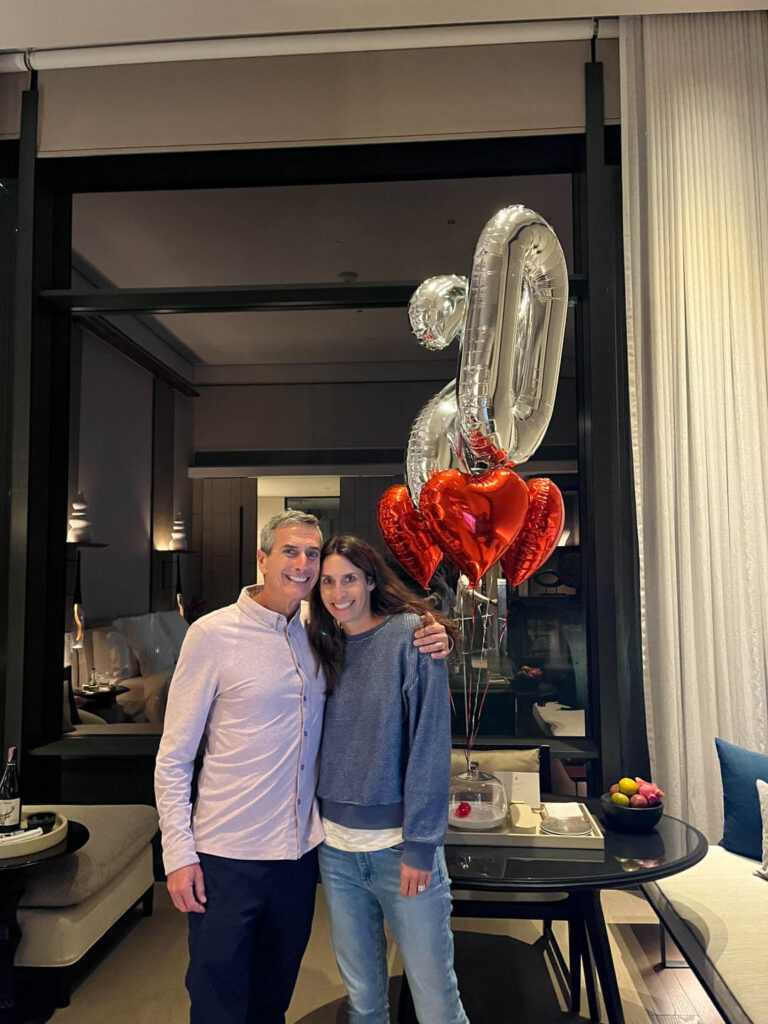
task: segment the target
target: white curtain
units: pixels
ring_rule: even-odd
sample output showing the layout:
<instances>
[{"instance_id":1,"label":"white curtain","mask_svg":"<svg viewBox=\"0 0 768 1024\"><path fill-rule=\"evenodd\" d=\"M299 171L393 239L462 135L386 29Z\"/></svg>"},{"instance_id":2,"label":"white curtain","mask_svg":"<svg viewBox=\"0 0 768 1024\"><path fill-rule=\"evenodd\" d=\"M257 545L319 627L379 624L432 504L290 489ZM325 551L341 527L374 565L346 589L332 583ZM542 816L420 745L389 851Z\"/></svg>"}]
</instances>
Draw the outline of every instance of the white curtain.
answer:
<instances>
[{"instance_id":1,"label":"white curtain","mask_svg":"<svg viewBox=\"0 0 768 1024\"><path fill-rule=\"evenodd\" d=\"M768 16L763 12L621 18L622 144L630 406L640 553L644 676L653 779L667 791L667 808L702 828L713 842L722 835L722 800L714 736L763 752L768 745L768 91Z\"/></svg>"}]
</instances>

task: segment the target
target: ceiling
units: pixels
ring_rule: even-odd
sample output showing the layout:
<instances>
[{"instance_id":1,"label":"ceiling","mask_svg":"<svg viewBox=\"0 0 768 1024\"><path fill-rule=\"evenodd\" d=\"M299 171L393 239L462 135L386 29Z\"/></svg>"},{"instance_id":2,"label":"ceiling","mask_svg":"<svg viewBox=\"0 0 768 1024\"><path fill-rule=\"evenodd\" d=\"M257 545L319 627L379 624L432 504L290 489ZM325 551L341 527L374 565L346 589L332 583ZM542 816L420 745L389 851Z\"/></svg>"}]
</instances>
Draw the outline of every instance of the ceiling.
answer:
<instances>
[{"instance_id":1,"label":"ceiling","mask_svg":"<svg viewBox=\"0 0 768 1024\"><path fill-rule=\"evenodd\" d=\"M486 221L501 207L520 202L548 218L560 240L571 270L573 253L570 175L547 176L178 191L83 194L74 197L73 244L77 253L115 286L128 288L311 283L419 281L441 273L469 274L475 242ZM289 364L365 364L369 370L387 363L417 364L403 371L410 374L439 356L420 347L411 334L405 309L172 314L154 318L179 341L190 361L203 367ZM566 353L573 341L567 336Z\"/></svg>"},{"instance_id":2,"label":"ceiling","mask_svg":"<svg viewBox=\"0 0 768 1024\"><path fill-rule=\"evenodd\" d=\"M8 49L79 46L139 41L281 33L343 31L350 29L416 25L473 24L477 23L658 13L676 14L689 11L761 10L765 0L622 0L550 0L545 5L538 0L477 0L469 6L464 0L389 0L385 3L372 3L368 0L268 0L220 0L215 4L201 0L133 0L129 3L95 3L91 0L66 0L65 16L53 17L50 0L6 0L0 9L0 27L5 45Z\"/></svg>"}]
</instances>

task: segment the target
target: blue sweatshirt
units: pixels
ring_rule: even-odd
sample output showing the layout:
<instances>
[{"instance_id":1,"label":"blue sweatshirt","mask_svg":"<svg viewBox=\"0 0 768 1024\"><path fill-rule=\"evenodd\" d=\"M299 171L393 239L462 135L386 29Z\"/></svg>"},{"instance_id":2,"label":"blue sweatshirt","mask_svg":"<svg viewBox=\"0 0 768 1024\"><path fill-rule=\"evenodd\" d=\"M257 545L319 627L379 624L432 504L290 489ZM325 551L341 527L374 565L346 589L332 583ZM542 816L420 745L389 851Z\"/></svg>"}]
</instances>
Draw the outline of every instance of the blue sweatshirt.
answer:
<instances>
[{"instance_id":1,"label":"blue sweatshirt","mask_svg":"<svg viewBox=\"0 0 768 1024\"><path fill-rule=\"evenodd\" d=\"M413 632L421 625L417 614L405 613L389 617L382 625L346 639L344 667L337 689L327 698L317 791L323 817L348 827L370 829L402 827L404 843L403 863L421 870L431 871L436 847L444 842L447 826L451 742L448 682L445 662L420 653L413 645Z\"/></svg>"}]
</instances>

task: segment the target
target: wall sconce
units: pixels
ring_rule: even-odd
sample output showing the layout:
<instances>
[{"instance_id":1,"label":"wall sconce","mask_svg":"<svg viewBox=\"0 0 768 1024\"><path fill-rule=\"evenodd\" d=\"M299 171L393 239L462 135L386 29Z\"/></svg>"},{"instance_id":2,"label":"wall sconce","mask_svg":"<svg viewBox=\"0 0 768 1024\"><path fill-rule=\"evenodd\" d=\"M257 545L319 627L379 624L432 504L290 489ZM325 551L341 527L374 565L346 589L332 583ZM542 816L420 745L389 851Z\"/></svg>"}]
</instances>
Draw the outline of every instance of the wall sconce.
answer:
<instances>
[{"instance_id":1,"label":"wall sconce","mask_svg":"<svg viewBox=\"0 0 768 1024\"><path fill-rule=\"evenodd\" d=\"M82 595L81 572L81 548L104 548L108 544L93 542L92 537L92 524L89 518L89 507L83 493L79 491L72 503L71 515L68 521L67 542L76 546L76 565L72 604L72 618L69 631L72 636L71 650L78 651L82 649L84 644L85 618Z\"/></svg>"},{"instance_id":2,"label":"wall sconce","mask_svg":"<svg viewBox=\"0 0 768 1024\"><path fill-rule=\"evenodd\" d=\"M85 622L81 585L81 554L79 548L77 554L76 571L73 595L73 620L71 632L73 637L71 648L73 650L79 650L83 648L83 642Z\"/></svg>"}]
</instances>

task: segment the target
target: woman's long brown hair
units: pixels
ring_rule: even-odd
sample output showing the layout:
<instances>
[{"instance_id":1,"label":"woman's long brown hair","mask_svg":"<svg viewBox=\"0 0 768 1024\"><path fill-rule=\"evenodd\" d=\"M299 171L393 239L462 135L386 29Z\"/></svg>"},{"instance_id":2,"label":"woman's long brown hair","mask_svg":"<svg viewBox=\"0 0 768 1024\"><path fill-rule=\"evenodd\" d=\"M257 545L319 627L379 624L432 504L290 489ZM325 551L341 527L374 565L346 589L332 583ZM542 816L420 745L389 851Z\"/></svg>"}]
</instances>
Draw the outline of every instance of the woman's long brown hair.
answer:
<instances>
[{"instance_id":1,"label":"woman's long brown hair","mask_svg":"<svg viewBox=\"0 0 768 1024\"><path fill-rule=\"evenodd\" d=\"M328 556L336 554L344 557L364 572L367 581L376 584L371 593L371 609L374 615L387 615L411 612L420 615L428 613L444 626L455 645L459 639L455 623L435 611L427 602L416 597L397 577L377 551L364 541L353 536L338 535L329 539L323 547L321 555L321 576L323 562ZM316 667L324 671L329 693L337 686L342 671L344 660L344 645L343 632L322 603L319 581L310 598L311 614L307 632L315 655Z\"/></svg>"}]
</instances>

